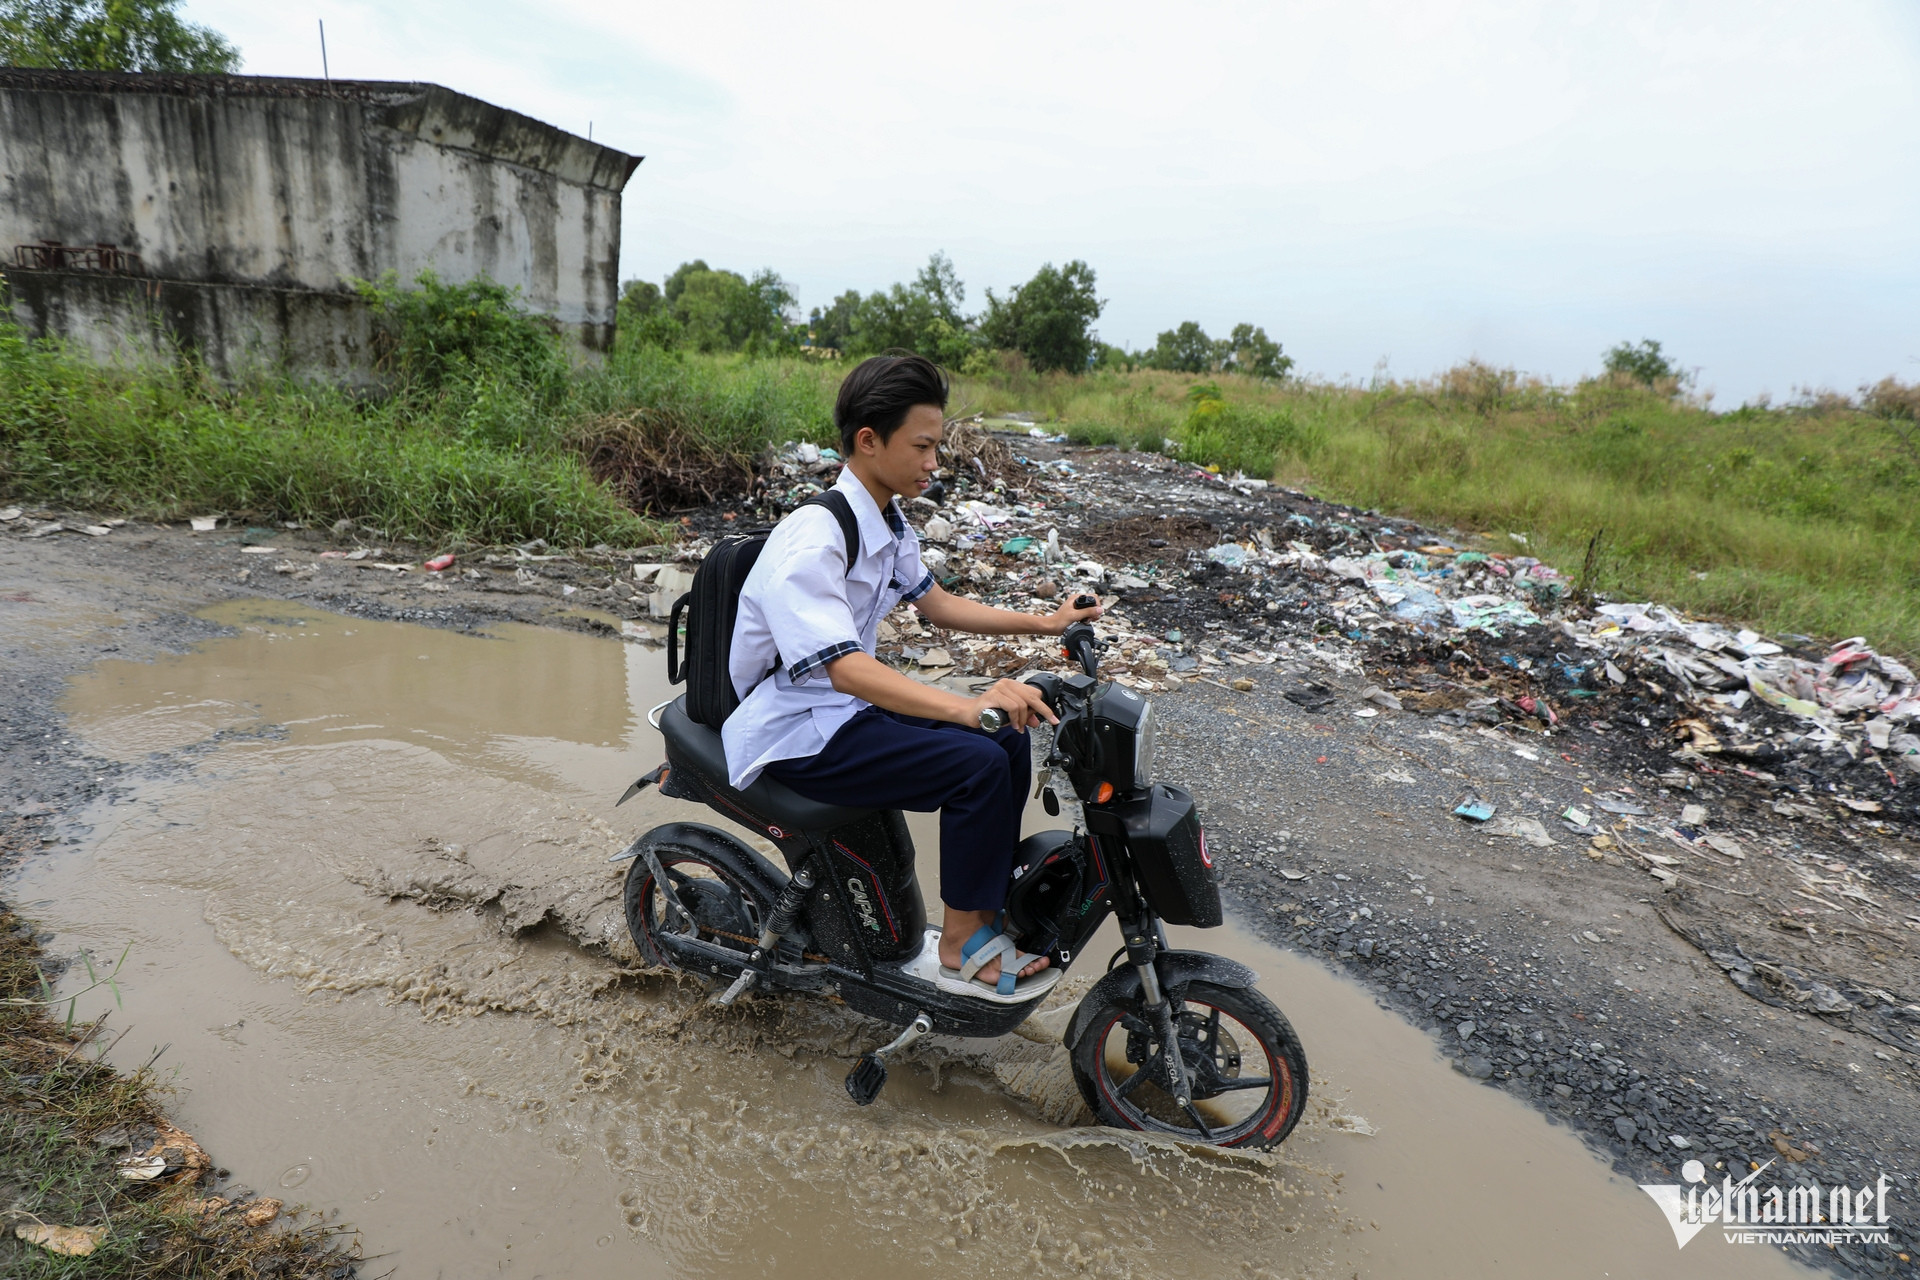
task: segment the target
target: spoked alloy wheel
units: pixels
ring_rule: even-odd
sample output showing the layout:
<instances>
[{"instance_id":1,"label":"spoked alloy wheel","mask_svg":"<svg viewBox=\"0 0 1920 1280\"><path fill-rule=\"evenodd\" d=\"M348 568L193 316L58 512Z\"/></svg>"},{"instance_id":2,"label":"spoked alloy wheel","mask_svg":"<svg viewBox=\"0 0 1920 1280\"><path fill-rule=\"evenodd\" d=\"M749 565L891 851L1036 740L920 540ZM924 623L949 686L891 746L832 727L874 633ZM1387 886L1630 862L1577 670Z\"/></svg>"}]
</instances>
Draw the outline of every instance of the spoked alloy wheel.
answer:
<instances>
[{"instance_id":1,"label":"spoked alloy wheel","mask_svg":"<svg viewBox=\"0 0 1920 1280\"><path fill-rule=\"evenodd\" d=\"M1167 993L1177 1003L1176 1038L1192 1090L1190 1111L1180 1108L1168 1086L1168 1066L1151 1019L1137 999L1111 1001L1096 1011L1074 1053L1073 1070L1083 1096L1104 1124L1223 1146L1266 1148L1285 1140L1304 1112L1307 1093L1307 1065L1297 1038L1282 1012L1256 990L1231 988L1195 981Z\"/></svg>"},{"instance_id":2,"label":"spoked alloy wheel","mask_svg":"<svg viewBox=\"0 0 1920 1280\"><path fill-rule=\"evenodd\" d=\"M751 952L770 909L744 881L695 850L663 846L656 852L669 886L686 911L684 916L667 901L665 887L657 884L646 858L635 858L628 869L623 896L626 919L633 940L648 964L684 968L660 940L663 935L690 936L740 953L742 960Z\"/></svg>"}]
</instances>

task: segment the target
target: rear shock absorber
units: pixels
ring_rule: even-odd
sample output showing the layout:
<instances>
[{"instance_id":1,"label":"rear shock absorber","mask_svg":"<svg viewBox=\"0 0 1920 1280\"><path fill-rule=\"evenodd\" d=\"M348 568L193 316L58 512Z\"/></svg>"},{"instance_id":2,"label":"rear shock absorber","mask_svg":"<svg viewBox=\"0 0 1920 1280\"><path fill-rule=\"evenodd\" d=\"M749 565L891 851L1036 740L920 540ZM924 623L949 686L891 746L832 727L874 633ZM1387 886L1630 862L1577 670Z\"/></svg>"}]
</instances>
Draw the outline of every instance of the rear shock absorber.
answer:
<instances>
[{"instance_id":1,"label":"rear shock absorber","mask_svg":"<svg viewBox=\"0 0 1920 1280\"><path fill-rule=\"evenodd\" d=\"M771 963L771 958L779 942L792 927L807 897L816 881L809 858L797 868L789 882L782 890L772 913L748 958L747 965L728 989L714 998L714 1004L723 1007L730 1006L757 981Z\"/></svg>"}]
</instances>

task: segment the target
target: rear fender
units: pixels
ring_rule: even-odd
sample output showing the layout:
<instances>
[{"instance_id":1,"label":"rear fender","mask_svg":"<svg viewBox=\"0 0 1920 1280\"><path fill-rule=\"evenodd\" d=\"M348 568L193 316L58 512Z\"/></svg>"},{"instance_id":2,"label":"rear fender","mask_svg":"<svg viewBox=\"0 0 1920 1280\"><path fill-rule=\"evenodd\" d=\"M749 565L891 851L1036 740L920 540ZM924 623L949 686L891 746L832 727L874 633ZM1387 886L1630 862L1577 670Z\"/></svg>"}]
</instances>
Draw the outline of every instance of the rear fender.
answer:
<instances>
[{"instance_id":1,"label":"rear fender","mask_svg":"<svg viewBox=\"0 0 1920 1280\"><path fill-rule=\"evenodd\" d=\"M1248 967L1230 959L1204 952L1168 950L1156 956L1155 965L1163 990L1174 990L1194 981L1202 981L1229 988L1250 989L1257 985L1258 975ZM1098 1011L1109 1003L1140 999L1140 975L1131 965L1123 964L1107 973L1081 1000L1064 1038L1065 1047L1072 1052L1089 1029Z\"/></svg>"},{"instance_id":2,"label":"rear fender","mask_svg":"<svg viewBox=\"0 0 1920 1280\"><path fill-rule=\"evenodd\" d=\"M643 834L610 860L617 863L645 856L649 849L683 848L693 850L722 864L761 891L767 903L775 901L790 878L777 870L768 860L727 832L703 824L684 822L662 825Z\"/></svg>"}]
</instances>

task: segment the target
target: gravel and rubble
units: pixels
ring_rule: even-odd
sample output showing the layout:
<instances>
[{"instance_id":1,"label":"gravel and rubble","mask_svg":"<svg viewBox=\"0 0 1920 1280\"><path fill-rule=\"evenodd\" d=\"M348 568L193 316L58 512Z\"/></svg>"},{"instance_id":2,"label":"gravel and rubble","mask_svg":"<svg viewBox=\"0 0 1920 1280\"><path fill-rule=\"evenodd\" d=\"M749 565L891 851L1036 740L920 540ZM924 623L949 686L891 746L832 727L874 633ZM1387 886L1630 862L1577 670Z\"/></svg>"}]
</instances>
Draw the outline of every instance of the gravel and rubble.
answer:
<instances>
[{"instance_id":1,"label":"gravel and rubble","mask_svg":"<svg viewBox=\"0 0 1920 1280\"><path fill-rule=\"evenodd\" d=\"M1885 1171L1911 1192L1920 1122L1920 693L1910 669L1855 638L1830 647L1689 618L1653 603L1599 601L1519 544L1437 530L1164 458L1008 436L1001 466L953 461L948 492L908 504L935 573L948 588L1015 609L1046 610L1064 591L1095 590L1106 604L1104 665L1119 680L1165 699L1160 773L1194 789L1229 865L1228 892L1260 933L1328 958L1436 1033L1458 1066L1578 1127L1638 1181L1671 1180L1686 1157L1741 1173L1766 1162L1866 1181ZM963 639L906 613L886 633L881 653L921 678L1002 676L1059 660L1045 641ZM754 515L768 520L834 477L833 455L789 449L772 461ZM1892 1247L1805 1251L1806 1260L1872 1274L1913 1273L1910 1235ZM687 554L696 557L712 513L698 513Z\"/></svg>"}]
</instances>

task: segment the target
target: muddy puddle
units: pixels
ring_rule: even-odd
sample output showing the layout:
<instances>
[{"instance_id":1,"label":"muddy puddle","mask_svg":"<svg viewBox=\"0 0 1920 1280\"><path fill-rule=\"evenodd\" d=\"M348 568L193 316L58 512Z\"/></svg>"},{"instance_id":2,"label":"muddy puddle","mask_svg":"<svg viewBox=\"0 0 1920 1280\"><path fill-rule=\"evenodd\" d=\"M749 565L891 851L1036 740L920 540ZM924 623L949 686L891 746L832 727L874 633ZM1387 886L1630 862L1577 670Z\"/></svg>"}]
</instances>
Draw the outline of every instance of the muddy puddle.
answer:
<instances>
[{"instance_id":1,"label":"muddy puddle","mask_svg":"<svg viewBox=\"0 0 1920 1280\"><path fill-rule=\"evenodd\" d=\"M1059 1050L1040 1039L923 1042L902 1059L878 1105L857 1110L841 1090L846 1067L882 1030L817 999L761 999L715 1013L695 985L633 967L609 855L659 820L720 820L651 793L615 812L610 802L661 754L643 712L668 695L660 653L641 645L519 626L476 637L250 602L210 611L232 634L156 664L105 662L71 687L72 730L94 751L144 765L129 794L90 810L82 842L25 865L9 891L74 947L111 957L130 941L117 1061L135 1066L153 1054L180 1087L176 1117L253 1189L339 1210L398 1279L465 1275L882 1277L939 1266L969 1275L1516 1277L1787 1274L1779 1256L1702 1233L1681 1255L1653 1202L1528 1108L1451 1072L1433 1044L1344 979L1230 929L1175 937L1249 962L1298 1029L1313 1065L1313 1110L1283 1151L1266 1161L1153 1146L1087 1127ZM931 824L919 822L924 880L936 884Z\"/></svg>"}]
</instances>

